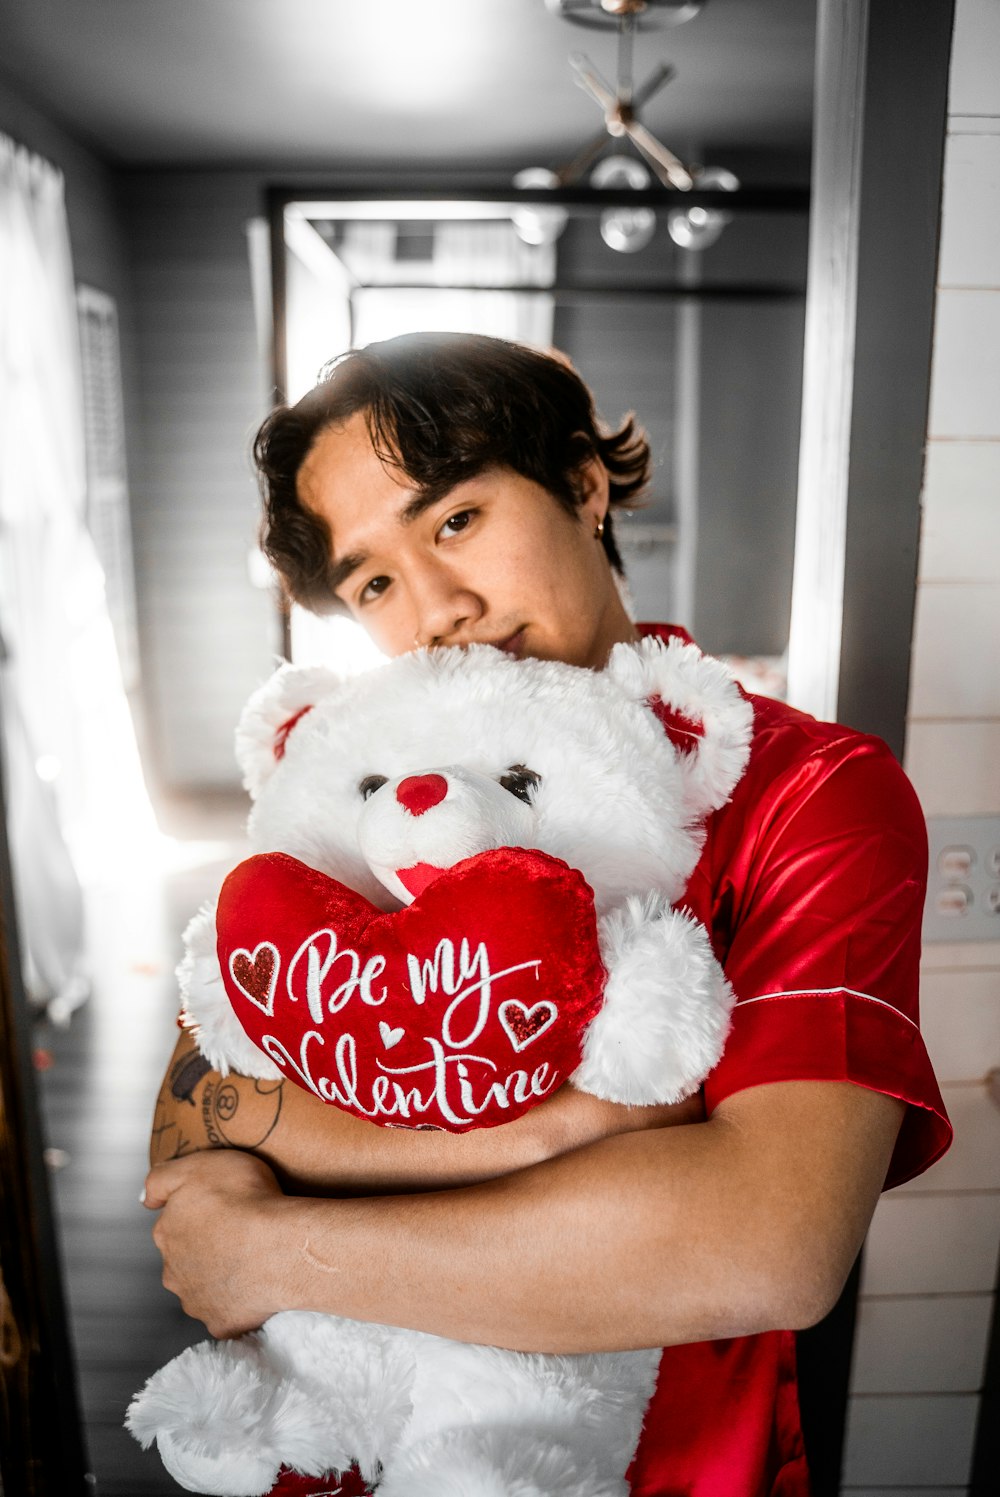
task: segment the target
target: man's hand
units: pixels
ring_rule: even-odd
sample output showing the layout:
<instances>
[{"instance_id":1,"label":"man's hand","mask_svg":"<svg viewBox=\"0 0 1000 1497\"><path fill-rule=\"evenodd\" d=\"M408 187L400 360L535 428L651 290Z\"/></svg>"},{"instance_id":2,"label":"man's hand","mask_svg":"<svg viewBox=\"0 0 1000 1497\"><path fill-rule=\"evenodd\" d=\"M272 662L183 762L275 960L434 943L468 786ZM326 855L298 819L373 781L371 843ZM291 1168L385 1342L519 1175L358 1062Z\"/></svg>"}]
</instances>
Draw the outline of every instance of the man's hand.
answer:
<instances>
[{"instance_id":1,"label":"man's hand","mask_svg":"<svg viewBox=\"0 0 1000 1497\"><path fill-rule=\"evenodd\" d=\"M186 1313L203 1322L214 1337L229 1337L257 1327L281 1306L282 1259L280 1218L285 1199L272 1171L260 1160L245 1152L202 1152L152 1167L146 1179L144 1205L161 1213L152 1233L164 1261L163 1286L178 1296Z\"/></svg>"}]
</instances>

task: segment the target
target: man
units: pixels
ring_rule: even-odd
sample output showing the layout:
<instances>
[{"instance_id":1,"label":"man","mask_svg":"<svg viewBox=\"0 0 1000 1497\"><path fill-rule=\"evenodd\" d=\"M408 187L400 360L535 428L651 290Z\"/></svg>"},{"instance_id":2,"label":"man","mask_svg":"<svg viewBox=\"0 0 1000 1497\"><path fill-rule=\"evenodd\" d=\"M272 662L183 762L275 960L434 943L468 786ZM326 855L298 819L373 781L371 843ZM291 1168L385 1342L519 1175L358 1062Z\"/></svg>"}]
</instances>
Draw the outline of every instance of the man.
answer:
<instances>
[{"instance_id":1,"label":"man","mask_svg":"<svg viewBox=\"0 0 1000 1497\"><path fill-rule=\"evenodd\" d=\"M752 761L730 804L714 816L686 903L707 926L739 999L727 1052L696 1103L632 1112L564 1089L513 1125L457 1136L380 1129L327 1108L293 1086L269 1090L203 1073L183 1037L161 1093L146 1204L163 1210L154 1233L165 1259L164 1283L217 1335L237 1334L279 1309L308 1308L521 1349L560 1352L664 1345L667 1349L632 1475L633 1493L717 1497L802 1497L809 1491L795 1396L793 1331L818 1321L835 1301L859 1249L880 1189L922 1170L946 1147L949 1128L914 1021L925 840L914 795L883 744L757 698ZM648 475L648 446L631 422L610 435L599 428L588 391L567 364L493 339L424 334L347 355L297 407L272 414L256 442L266 501L265 545L292 595L311 607L344 607L388 654L486 641L507 651L601 669L614 643L637 637L620 596L611 510L634 503ZM203 1151L225 1142L256 1153ZM684 723L664 725L683 744Z\"/></svg>"}]
</instances>

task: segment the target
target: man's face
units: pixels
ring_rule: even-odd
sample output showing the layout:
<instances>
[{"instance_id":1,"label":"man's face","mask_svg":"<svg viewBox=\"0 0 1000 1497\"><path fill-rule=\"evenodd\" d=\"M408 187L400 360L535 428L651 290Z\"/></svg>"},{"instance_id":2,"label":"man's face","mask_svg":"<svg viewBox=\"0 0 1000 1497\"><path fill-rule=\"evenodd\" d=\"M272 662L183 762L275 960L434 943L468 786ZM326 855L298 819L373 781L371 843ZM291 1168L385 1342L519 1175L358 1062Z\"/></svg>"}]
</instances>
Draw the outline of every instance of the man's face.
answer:
<instances>
[{"instance_id":1,"label":"man's face","mask_svg":"<svg viewBox=\"0 0 1000 1497\"><path fill-rule=\"evenodd\" d=\"M384 465L372 447L363 412L320 433L299 472L298 491L303 505L325 518L331 533L337 595L385 653L396 656L420 646L490 643L515 654L602 668L614 643L636 637L618 596L604 550L593 531L608 509L607 473L596 459L581 472L583 501L577 514L568 514L545 489L507 468L489 469L428 505L401 471Z\"/></svg>"}]
</instances>

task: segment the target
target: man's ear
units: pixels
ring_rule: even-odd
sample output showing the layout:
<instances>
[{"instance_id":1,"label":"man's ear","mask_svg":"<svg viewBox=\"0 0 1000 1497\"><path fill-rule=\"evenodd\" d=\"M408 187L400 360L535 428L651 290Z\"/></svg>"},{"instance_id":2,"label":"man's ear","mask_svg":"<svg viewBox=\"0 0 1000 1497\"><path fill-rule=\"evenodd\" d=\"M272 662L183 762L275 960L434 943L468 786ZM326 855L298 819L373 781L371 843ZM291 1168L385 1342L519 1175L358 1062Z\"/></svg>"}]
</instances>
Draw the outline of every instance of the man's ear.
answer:
<instances>
[{"instance_id":1,"label":"man's ear","mask_svg":"<svg viewBox=\"0 0 1000 1497\"><path fill-rule=\"evenodd\" d=\"M606 672L631 700L648 704L677 750L683 777L686 809L692 818L700 819L728 802L749 758L753 721L753 707L723 663L702 653L696 646L676 638L665 641L650 636L635 644L618 644L613 648Z\"/></svg>"},{"instance_id":2,"label":"man's ear","mask_svg":"<svg viewBox=\"0 0 1000 1497\"><path fill-rule=\"evenodd\" d=\"M605 518L609 509L610 481L609 473L603 462L583 433L577 433L575 438L581 442L582 453L579 461L573 469L573 487L578 498L581 517L593 527Z\"/></svg>"},{"instance_id":3,"label":"man's ear","mask_svg":"<svg viewBox=\"0 0 1000 1497\"><path fill-rule=\"evenodd\" d=\"M301 667L283 664L250 698L243 710L236 732L236 757L243 774L243 783L254 800L284 755L288 740L300 722L316 703L329 696L342 684L341 678L326 668L317 666Z\"/></svg>"}]
</instances>

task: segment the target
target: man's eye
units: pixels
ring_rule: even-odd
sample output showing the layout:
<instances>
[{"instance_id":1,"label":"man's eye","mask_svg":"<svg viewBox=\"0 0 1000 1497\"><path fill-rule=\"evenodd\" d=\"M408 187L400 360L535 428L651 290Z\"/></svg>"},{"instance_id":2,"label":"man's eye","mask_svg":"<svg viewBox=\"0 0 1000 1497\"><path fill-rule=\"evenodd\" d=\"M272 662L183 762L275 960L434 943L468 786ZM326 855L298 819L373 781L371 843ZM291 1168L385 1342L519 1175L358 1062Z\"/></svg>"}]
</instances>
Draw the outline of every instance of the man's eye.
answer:
<instances>
[{"instance_id":1,"label":"man's eye","mask_svg":"<svg viewBox=\"0 0 1000 1497\"><path fill-rule=\"evenodd\" d=\"M374 774L364 777L359 783L358 788L363 800L367 800L378 791L381 787L387 783L387 776Z\"/></svg>"},{"instance_id":2,"label":"man's eye","mask_svg":"<svg viewBox=\"0 0 1000 1497\"><path fill-rule=\"evenodd\" d=\"M529 805L533 802L533 791L541 784L541 776L524 765L513 765L500 778L499 782L502 787Z\"/></svg>"},{"instance_id":3,"label":"man's eye","mask_svg":"<svg viewBox=\"0 0 1000 1497\"><path fill-rule=\"evenodd\" d=\"M465 510L456 513L444 521L442 529L450 534L457 534L468 526L473 516L473 510Z\"/></svg>"},{"instance_id":4,"label":"man's eye","mask_svg":"<svg viewBox=\"0 0 1000 1497\"><path fill-rule=\"evenodd\" d=\"M390 578L380 575L370 579L361 590L359 598L362 603L382 595L390 585Z\"/></svg>"}]
</instances>

